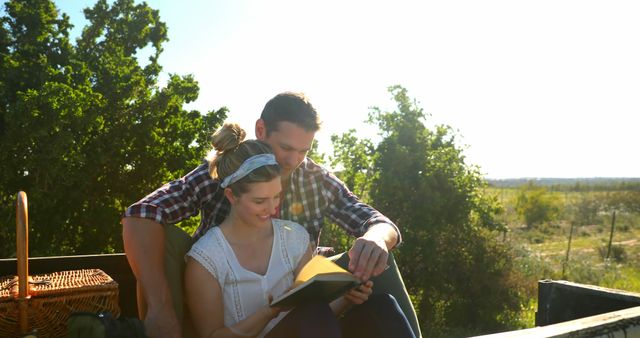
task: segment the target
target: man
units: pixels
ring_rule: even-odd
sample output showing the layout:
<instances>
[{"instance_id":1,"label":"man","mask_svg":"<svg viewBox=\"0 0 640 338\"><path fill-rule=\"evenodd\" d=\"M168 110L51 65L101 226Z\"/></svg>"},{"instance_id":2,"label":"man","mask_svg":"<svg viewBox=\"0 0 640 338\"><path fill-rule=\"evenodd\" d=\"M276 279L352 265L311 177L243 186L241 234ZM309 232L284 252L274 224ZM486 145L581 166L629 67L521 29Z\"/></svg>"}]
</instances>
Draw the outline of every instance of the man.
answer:
<instances>
[{"instance_id":1,"label":"man","mask_svg":"<svg viewBox=\"0 0 640 338\"><path fill-rule=\"evenodd\" d=\"M363 281L375 276L383 275L374 280L374 290L390 293L396 297L413 328L416 336L420 335L415 315L393 260L389 258L389 251L400 243L401 237L397 226L375 209L361 202L332 174L306 157L320 125L317 113L311 104L303 94L287 92L276 95L266 104L255 126L256 138L270 145L281 168L283 192L281 204L275 217L292 220L304 226L316 244L325 216L357 238L347 255L338 261L348 261L348 269ZM201 223L193 238L198 238L225 218L229 211L229 205L218 182L212 179L208 170L208 163L204 163L183 178L170 182L128 208L122 221L125 252L139 285L138 296L140 311L149 337L179 337L181 333L182 317L182 259L193 241L187 234L172 225L200 212ZM393 266L390 272L385 271L389 263Z\"/></svg>"}]
</instances>

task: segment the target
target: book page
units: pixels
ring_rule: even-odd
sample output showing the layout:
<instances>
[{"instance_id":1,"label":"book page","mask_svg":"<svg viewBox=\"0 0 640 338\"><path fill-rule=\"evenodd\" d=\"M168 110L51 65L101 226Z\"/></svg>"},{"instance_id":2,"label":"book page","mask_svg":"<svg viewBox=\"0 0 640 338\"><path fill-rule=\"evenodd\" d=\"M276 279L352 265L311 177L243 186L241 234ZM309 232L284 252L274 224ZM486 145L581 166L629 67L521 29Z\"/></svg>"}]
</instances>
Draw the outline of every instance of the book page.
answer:
<instances>
[{"instance_id":1,"label":"book page","mask_svg":"<svg viewBox=\"0 0 640 338\"><path fill-rule=\"evenodd\" d=\"M316 275L320 274L331 273L344 274L351 275L351 273L345 270L324 256L316 255L302 268L295 280L293 287L296 287L310 279Z\"/></svg>"}]
</instances>

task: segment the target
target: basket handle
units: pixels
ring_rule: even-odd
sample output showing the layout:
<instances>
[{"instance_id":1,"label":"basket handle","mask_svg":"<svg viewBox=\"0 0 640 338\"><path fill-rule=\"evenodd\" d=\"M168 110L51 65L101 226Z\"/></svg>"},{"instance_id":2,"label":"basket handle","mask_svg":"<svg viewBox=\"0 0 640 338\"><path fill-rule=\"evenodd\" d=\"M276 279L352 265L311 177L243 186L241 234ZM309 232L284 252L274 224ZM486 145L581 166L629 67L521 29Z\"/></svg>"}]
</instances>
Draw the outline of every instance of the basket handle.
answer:
<instances>
[{"instance_id":1,"label":"basket handle","mask_svg":"<svg viewBox=\"0 0 640 338\"><path fill-rule=\"evenodd\" d=\"M28 289L29 285L28 280L28 211L27 196L25 192L21 191L17 193L16 210L16 247L18 279L18 293L19 315L19 324L22 333L26 332L28 327L27 316L27 299L29 298Z\"/></svg>"},{"instance_id":2,"label":"basket handle","mask_svg":"<svg viewBox=\"0 0 640 338\"><path fill-rule=\"evenodd\" d=\"M28 213L27 197L25 192L21 191L17 193L16 214L16 234L17 262L18 266L17 267L19 283L19 290L18 294L19 298L23 298L27 297L28 291Z\"/></svg>"}]
</instances>

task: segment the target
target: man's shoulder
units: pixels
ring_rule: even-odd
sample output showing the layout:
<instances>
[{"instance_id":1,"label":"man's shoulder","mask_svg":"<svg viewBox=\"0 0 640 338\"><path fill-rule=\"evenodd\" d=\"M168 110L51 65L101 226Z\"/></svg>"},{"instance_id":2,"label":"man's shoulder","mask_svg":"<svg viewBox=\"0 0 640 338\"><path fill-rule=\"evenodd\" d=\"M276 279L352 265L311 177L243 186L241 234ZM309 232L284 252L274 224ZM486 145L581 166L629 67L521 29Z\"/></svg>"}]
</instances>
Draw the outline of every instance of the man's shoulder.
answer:
<instances>
[{"instance_id":1,"label":"man's shoulder","mask_svg":"<svg viewBox=\"0 0 640 338\"><path fill-rule=\"evenodd\" d=\"M302 163L301 166L308 170L327 170L325 167L320 164L316 163L315 161L308 157L305 157L305 158Z\"/></svg>"},{"instance_id":2,"label":"man's shoulder","mask_svg":"<svg viewBox=\"0 0 640 338\"><path fill-rule=\"evenodd\" d=\"M219 182L212 178L209 171L209 165L207 162L203 162L191 171L181 178L173 182L179 182L186 183L196 188L202 188Z\"/></svg>"},{"instance_id":3,"label":"man's shoulder","mask_svg":"<svg viewBox=\"0 0 640 338\"><path fill-rule=\"evenodd\" d=\"M331 171L322 165L317 163L311 159L307 157L298 168L300 174L307 176L325 176L331 174Z\"/></svg>"},{"instance_id":4,"label":"man's shoulder","mask_svg":"<svg viewBox=\"0 0 640 338\"><path fill-rule=\"evenodd\" d=\"M208 162L205 161L192 170L192 171L185 175L185 177L205 177L211 179L212 179L210 174L209 171L209 166Z\"/></svg>"},{"instance_id":5,"label":"man's shoulder","mask_svg":"<svg viewBox=\"0 0 640 338\"><path fill-rule=\"evenodd\" d=\"M302 176L303 181L311 180L329 189L338 189L347 188L344 184L331 170L327 168L322 165L315 162L311 158L306 158L303 162L298 169L298 175Z\"/></svg>"}]
</instances>

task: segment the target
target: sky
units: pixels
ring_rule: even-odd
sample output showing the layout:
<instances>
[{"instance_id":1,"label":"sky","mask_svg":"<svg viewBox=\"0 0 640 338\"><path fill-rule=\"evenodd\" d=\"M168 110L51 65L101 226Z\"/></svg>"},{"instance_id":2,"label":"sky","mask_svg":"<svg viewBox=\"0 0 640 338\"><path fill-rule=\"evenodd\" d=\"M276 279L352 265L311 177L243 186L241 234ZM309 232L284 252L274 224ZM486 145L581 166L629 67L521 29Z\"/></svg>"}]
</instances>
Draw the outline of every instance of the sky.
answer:
<instances>
[{"instance_id":1,"label":"sky","mask_svg":"<svg viewBox=\"0 0 640 338\"><path fill-rule=\"evenodd\" d=\"M171 1L152 0L147 2L168 26L169 39L160 58L165 82L169 74L193 74L200 87L199 99L186 108L205 112L225 106L229 108L228 121L239 122L252 136L255 121L267 101L281 91L301 91L307 95L320 114L323 125L316 138L321 151L331 152L330 136L355 129L360 137L376 138L376 127L364 123L372 105L387 110L395 108L387 87L400 84L428 115L426 122L427 127L444 124L452 127L469 165L476 165L486 178L553 177L640 177L640 122L640 1L544 0L528 1L506 0L391 1L221 0L217 1L199 0ZM92 6L96 1L74 0L56 0L56 6L71 17L76 37L86 24L81 8Z\"/></svg>"}]
</instances>

